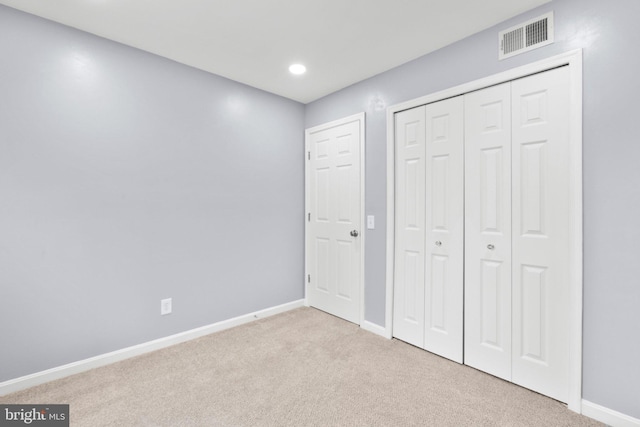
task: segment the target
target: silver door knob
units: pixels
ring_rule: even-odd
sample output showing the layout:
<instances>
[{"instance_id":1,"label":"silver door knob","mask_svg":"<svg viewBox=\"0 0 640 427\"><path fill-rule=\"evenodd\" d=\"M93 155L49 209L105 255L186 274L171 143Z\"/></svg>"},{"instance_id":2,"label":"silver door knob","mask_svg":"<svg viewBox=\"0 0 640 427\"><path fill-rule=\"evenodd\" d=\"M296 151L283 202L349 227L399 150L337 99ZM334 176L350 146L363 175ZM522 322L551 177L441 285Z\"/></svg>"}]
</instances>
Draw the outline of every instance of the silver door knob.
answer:
<instances>
[{"instance_id":1,"label":"silver door knob","mask_svg":"<svg viewBox=\"0 0 640 427\"><path fill-rule=\"evenodd\" d=\"M489 250L492 250L496 247L492 244L488 244L487 247Z\"/></svg>"},{"instance_id":2,"label":"silver door knob","mask_svg":"<svg viewBox=\"0 0 640 427\"><path fill-rule=\"evenodd\" d=\"M357 230L352 230L350 233L351 236L353 237L357 237L359 234Z\"/></svg>"},{"instance_id":3,"label":"silver door knob","mask_svg":"<svg viewBox=\"0 0 640 427\"><path fill-rule=\"evenodd\" d=\"M436 241L435 244L437 246L441 246L442 244L442 242L440 241Z\"/></svg>"}]
</instances>

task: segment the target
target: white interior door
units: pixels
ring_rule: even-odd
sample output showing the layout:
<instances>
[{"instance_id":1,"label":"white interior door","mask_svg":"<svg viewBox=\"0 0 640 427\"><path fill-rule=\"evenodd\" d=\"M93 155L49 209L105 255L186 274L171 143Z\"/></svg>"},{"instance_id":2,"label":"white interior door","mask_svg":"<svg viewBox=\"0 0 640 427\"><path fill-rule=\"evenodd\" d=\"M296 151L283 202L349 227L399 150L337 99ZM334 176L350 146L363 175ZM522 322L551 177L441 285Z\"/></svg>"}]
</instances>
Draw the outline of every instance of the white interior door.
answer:
<instances>
[{"instance_id":1,"label":"white interior door","mask_svg":"<svg viewBox=\"0 0 640 427\"><path fill-rule=\"evenodd\" d=\"M569 181L569 69L565 67L512 81L513 118L512 122L513 198L513 253L512 257L513 309L512 381L523 386L564 402L568 400L569 368L569 268L570 264Z\"/></svg>"},{"instance_id":2,"label":"white interior door","mask_svg":"<svg viewBox=\"0 0 640 427\"><path fill-rule=\"evenodd\" d=\"M362 157L364 146L364 113L341 120L306 130L307 159L307 193L306 244L307 297L309 305L360 325L361 311L363 249L361 224L363 216L362 190L363 186Z\"/></svg>"},{"instance_id":3,"label":"white interior door","mask_svg":"<svg viewBox=\"0 0 640 427\"><path fill-rule=\"evenodd\" d=\"M464 237L463 233L464 213L464 159L463 155L464 139L464 109L463 96L426 105L425 110L426 119L425 152L426 183L425 192L426 231L425 316L425 328L424 349L460 363L463 358L463 280L464 260L463 253Z\"/></svg>"},{"instance_id":4,"label":"white interior door","mask_svg":"<svg viewBox=\"0 0 640 427\"><path fill-rule=\"evenodd\" d=\"M395 233L396 239L394 284L393 336L419 347L424 347L425 262L425 199L426 195L425 166L425 107L419 107L395 114L396 146L396 216Z\"/></svg>"},{"instance_id":5,"label":"white interior door","mask_svg":"<svg viewBox=\"0 0 640 427\"><path fill-rule=\"evenodd\" d=\"M511 380L511 169L511 105L510 82L465 95L465 300L465 325L464 354L465 364L507 380Z\"/></svg>"}]
</instances>

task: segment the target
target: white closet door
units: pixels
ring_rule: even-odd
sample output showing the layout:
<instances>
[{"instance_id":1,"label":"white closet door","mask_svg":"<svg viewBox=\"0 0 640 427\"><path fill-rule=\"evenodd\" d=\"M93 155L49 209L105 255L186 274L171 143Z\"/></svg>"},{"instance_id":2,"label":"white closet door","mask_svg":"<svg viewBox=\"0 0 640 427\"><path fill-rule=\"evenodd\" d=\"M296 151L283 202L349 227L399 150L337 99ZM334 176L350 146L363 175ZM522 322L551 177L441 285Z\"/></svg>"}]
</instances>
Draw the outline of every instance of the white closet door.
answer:
<instances>
[{"instance_id":1,"label":"white closet door","mask_svg":"<svg viewBox=\"0 0 640 427\"><path fill-rule=\"evenodd\" d=\"M462 364L463 336L463 278L464 260L463 256L464 188L464 161L463 157L464 137L464 105L463 96L426 105L426 142L425 146L426 190L426 263L425 292L425 328L424 349Z\"/></svg>"},{"instance_id":2,"label":"white closet door","mask_svg":"<svg viewBox=\"0 0 640 427\"><path fill-rule=\"evenodd\" d=\"M465 321L464 358L466 364L507 380L511 379L511 207L511 107L510 82L465 95Z\"/></svg>"},{"instance_id":3,"label":"white closet door","mask_svg":"<svg viewBox=\"0 0 640 427\"><path fill-rule=\"evenodd\" d=\"M395 121L396 137L396 211L394 289L393 336L422 348L424 343L425 259L425 107L419 107L396 114Z\"/></svg>"},{"instance_id":4,"label":"white closet door","mask_svg":"<svg viewBox=\"0 0 640 427\"><path fill-rule=\"evenodd\" d=\"M564 402L568 399L568 360L569 254L569 126L569 69L565 67L517 80L512 83L513 193L513 353L512 381L518 384Z\"/></svg>"}]
</instances>

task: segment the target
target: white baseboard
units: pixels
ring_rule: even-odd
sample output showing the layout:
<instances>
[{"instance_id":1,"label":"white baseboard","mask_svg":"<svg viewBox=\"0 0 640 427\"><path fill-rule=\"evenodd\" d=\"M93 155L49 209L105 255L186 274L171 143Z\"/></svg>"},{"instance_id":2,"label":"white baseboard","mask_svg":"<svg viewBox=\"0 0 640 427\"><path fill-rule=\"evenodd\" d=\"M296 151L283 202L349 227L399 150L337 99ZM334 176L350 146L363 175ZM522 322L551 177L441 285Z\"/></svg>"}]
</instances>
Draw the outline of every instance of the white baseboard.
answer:
<instances>
[{"instance_id":1,"label":"white baseboard","mask_svg":"<svg viewBox=\"0 0 640 427\"><path fill-rule=\"evenodd\" d=\"M212 324L133 346L39 372L0 383L0 397L4 395L75 374L164 348L217 332L248 323L259 319L268 317L304 306L304 300L299 300L254 312Z\"/></svg>"},{"instance_id":2,"label":"white baseboard","mask_svg":"<svg viewBox=\"0 0 640 427\"><path fill-rule=\"evenodd\" d=\"M385 338L390 338L390 336L388 336L386 328L370 322L365 320L361 323L360 327L365 330L381 336Z\"/></svg>"},{"instance_id":3,"label":"white baseboard","mask_svg":"<svg viewBox=\"0 0 640 427\"><path fill-rule=\"evenodd\" d=\"M582 399L582 414L613 427L640 427L640 419L635 418L596 404Z\"/></svg>"}]
</instances>

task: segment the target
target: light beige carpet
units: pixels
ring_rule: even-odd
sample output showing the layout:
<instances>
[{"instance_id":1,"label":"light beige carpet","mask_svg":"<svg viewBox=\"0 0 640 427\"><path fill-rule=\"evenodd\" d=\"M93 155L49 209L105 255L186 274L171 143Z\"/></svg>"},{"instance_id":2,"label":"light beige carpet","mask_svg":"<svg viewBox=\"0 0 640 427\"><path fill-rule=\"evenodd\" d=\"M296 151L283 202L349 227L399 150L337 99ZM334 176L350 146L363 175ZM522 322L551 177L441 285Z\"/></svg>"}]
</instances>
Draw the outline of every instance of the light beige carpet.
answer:
<instances>
[{"instance_id":1,"label":"light beige carpet","mask_svg":"<svg viewBox=\"0 0 640 427\"><path fill-rule=\"evenodd\" d=\"M561 403L472 369L441 358L397 340L386 340L345 321L311 308L302 308L104 367L69 377L0 398L0 403L69 403L71 426L517 426L595 426L599 423L570 411Z\"/></svg>"}]
</instances>

